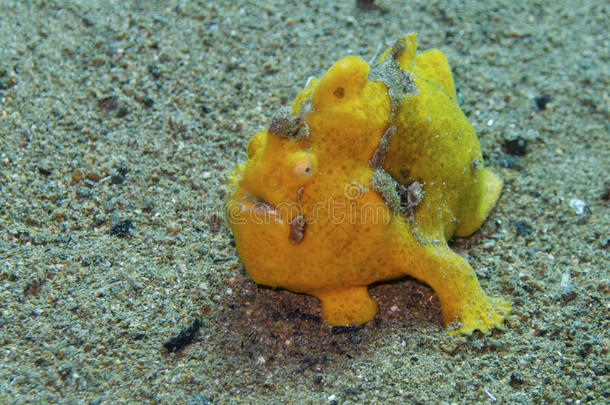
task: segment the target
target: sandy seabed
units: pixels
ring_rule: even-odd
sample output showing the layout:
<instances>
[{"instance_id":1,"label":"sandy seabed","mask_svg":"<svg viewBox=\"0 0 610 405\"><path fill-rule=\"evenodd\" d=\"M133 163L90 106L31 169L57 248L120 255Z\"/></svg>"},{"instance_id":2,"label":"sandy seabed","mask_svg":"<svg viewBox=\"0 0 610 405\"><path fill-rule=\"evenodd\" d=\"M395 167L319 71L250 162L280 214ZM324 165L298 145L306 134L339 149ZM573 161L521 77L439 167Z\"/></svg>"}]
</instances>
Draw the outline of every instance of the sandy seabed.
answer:
<instances>
[{"instance_id":1,"label":"sandy seabed","mask_svg":"<svg viewBox=\"0 0 610 405\"><path fill-rule=\"evenodd\" d=\"M610 401L609 276L609 65L609 4L598 0L568 2L378 1L379 10L361 10L354 1L217 1L4 1L0 2L0 403L476 403L606 403ZM222 213L225 179L233 166L244 159L248 136L267 125L278 108L289 103L310 76L319 76L338 59L352 53L370 60L380 48L415 30L421 50L437 47L447 55L454 73L460 104L480 137L487 164L505 179L503 195L488 221L473 237L452 244L473 265L486 292L511 300L513 311L504 331L451 339L444 330L434 291L410 278L370 288L381 307L376 319L360 328L331 328L322 323L315 298L255 285L245 273ZM172 354L163 345L199 319L200 333Z\"/></svg>"}]
</instances>

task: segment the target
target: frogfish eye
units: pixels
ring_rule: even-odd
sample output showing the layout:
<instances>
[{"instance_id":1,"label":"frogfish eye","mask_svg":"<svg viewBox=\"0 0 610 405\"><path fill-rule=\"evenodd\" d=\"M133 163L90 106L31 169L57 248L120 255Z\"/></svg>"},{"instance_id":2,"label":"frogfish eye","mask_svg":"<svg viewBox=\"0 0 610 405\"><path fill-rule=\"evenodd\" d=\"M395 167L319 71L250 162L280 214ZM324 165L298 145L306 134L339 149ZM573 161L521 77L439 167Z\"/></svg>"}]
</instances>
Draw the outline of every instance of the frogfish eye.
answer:
<instances>
[{"instance_id":1,"label":"frogfish eye","mask_svg":"<svg viewBox=\"0 0 610 405\"><path fill-rule=\"evenodd\" d=\"M294 175L298 178L303 179L307 178L312 175L315 171L317 167L317 160L314 155L310 153L303 152L298 154L300 155L296 157L294 165Z\"/></svg>"}]
</instances>

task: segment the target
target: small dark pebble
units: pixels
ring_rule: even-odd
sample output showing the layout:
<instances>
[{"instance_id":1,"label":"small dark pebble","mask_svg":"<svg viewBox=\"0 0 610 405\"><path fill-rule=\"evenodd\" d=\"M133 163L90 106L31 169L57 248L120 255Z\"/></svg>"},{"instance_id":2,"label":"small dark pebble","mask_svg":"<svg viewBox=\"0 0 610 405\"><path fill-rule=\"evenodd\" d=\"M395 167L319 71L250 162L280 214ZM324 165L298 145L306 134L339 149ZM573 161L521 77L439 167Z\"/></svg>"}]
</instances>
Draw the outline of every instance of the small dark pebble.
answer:
<instances>
[{"instance_id":1,"label":"small dark pebble","mask_svg":"<svg viewBox=\"0 0 610 405\"><path fill-rule=\"evenodd\" d=\"M514 388L520 388L522 384L523 386L524 381L522 373L518 372L513 372L510 376L509 381L509 385L513 387Z\"/></svg>"},{"instance_id":2,"label":"small dark pebble","mask_svg":"<svg viewBox=\"0 0 610 405\"><path fill-rule=\"evenodd\" d=\"M551 97L547 95L542 95L542 96L535 98L535 102L538 109L542 111L546 109L548 104L551 102Z\"/></svg>"},{"instance_id":3,"label":"small dark pebble","mask_svg":"<svg viewBox=\"0 0 610 405\"><path fill-rule=\"evenodd\" d=\"M118 174L115 174L111 175L111 179L110 180L111 184L115 185L122 184L124 181L124 177L120 174L116 173Z\"/></svg>"},{"instance_id":4,"label":"small dark pebble","mask_svg":"<svg viewBox=\"0 0 610 405\"><path fill-rule=\"evenodd\" d=\"M192 342L197 336L202 325L201 319L196 318L190 326L183 328L177 336L170 339L163 344L164 348L169 352L167 353L172 353L183 348Z\"/></svg>"},{"instance_id":5,"label":"small dark pebble","mask_svg":"<svg viewBox=\"0 0 610 405\"><path fill-rule=\"evenodd\" d=\"M568 288L562 293L560 297L561 301L565 304L575 299L577 295L575 290L573 289L575 288Z\"/></svg>"},{"instance_id":6,"label":"small dark pebble","mask_svg":"<svg viewBox=\"0 0 610 405\"><path fill-rule=\"evenodd\" d=\"M270 65L266 65L262 68L264 68L264 73L267 75L274 75L280 71L281 70Z\"/></svg>"},{"instance_id":7,"label":"small dark pebble","mask_svg":"<svg viewBox=\"0 0 610 405\"><path fill-rule=\"evenodd\" d=\"M122 108L121 106L117 112L117 118L122 118L129 114L129 110L128 108L123 106Z\"/></svg>"},{"instance_id":8,"label":"small dark pebble","mask_svg":"<svg viewBox=\"0 0 610 405\"><path fill-rule=\"evenodd\" d=\"M121 237L119 238L125 237L131 234L131 230L135 227L132 221L130 220L124 220L115 224L111 229L110 234L114 236Z\"/></svg>"},{"instance_id":9,"label":"small dark pebble","mask_svg":"<svg viewBox=\"0 0 610 405\"><path fill-rule=\"evenodd\" d=\"M323 379L323 376L319 374L317 374L313 376L313 382L318 385L322 383Z\"/></svg>"},{"instance_id":10,"label":"small dark pebble","mask_svg":"<svg viewBox=\"0 0 610 405\"><path fill-rule=\"evenodd\" d=\"M208 107L204 105L203 106L202 104L201 109L204 114L208 114L212 112L212 110Z\"/></svg>"},{"instance_id":11,"label":"small dark pebble","mask_svg":"<svg viewBox=\"0 0 610 405\"><path fill-rule=\"evenodd\" d=\"M120 166L116 168L118 174L121 176L125 177L129 171L129 169L125 167L121 166Z\"/></svg>"},{"instance_id":12,"label":"small dark pebble","mask_svg":"<svg viewBox=\"0 0 610 405\"><path fill-rule=\"evenodd\" d=\"M43 166L38 166L37 169L40 174L45 176L49 176L52 172L52 170Z\"/></svg>"},{"instance_id":13,"label":"small dark pebble","mask_svg":"<svg viewBox=\"0 0 610 405\"><path fill-rule=\"evenodd\" d=\"M526 236L532 233L532 229L530 225L523 221L519 220L514 222L519 234L525 236Z\"/></svg>"},{"instance_id":14,"label":"small dark pebble","mask_svg":"<svg viewBox=\"0 0 610 405\"><path fill-rule=\"evenodd\" d=\"M142 99L141 103L143 104L145 108L149 108L153 106L154 105L154 101L152 98L148 97L147 97L143 99Z\"/></svg>"},{"instance_id":15,"label":"small dark pebble","mask_svg":"<svg viewBox=\"0 0 610 405\"><path fill-rule=\"evenodd\" d=\"M586 342L584 343L583 343L579 351L579 354L584 358L586 357L593 352L593 343L591 342Z\"/></svg>"},{"instance_id":16,"label":"small dark pebble","mask_svg":"<svg viewBox=\"0 0 610 405\"><path fill-rule=\"evenodd\" d=\"M45 359L42 357L40 357L34 360L34 365L41 367L45 367L49 365L49 362Z\"/></svg>"},{"instance_id":17,"label":"small dark pebble","mask_svg":"<svg viewBox=\"0 0 610 405\"><path fill-rule=\"evenodd\" d=\"M357 8L363 11L367 11L380 10L380 8L376 3L375 5L375 0L356 0L355 4Z\"/></svg>"},{"instance_id":18,"label":"small dark pebble","mask_svg":"<svg viewBox=\"0 0 610 405\"><path fill-rule=\"evenodd\" d=\"M361 394L362 392L362 390L355 388L354 388L349 387L345 389L343 393L344 395L344 397L351 396L356 396Z\"/></svg>"},{"instance_id":19,"label":"small dark pebble","mask_svg":"<svg viewBox=\"0 0 610 405\"><path fill-rule=\"evenodd\" d=\"M239 64L236 62L229 62L225 67L225 71L227 72L231 72L239 67ZM266 71L267 70L270 68L270 65L268 64L263 67Z\"/></svg>"},{"instance_id":20,"label":"small dark pebble","mask_svg":"<svg viewBox=\"0 0 610 405\"><path fill-rule=\"evenodd\" d=\"M502 148L505 153L516 156L525 156L527 153L527 140L523 138L519 137L515 139L505 140L502 145Z\"/></svg>"},{"instance_id":21,"label":"small dark pebble","mask_svg":"<svg viewBox=\"0 0 610 405\"><path fill-rule=\"evenodd\" d=\"M418 357L417 356L413 356L409 359L413 362L417 362L418 361Z\"/></svg>"},{"instance_id":22,"label":"small dark pebble","mask_svg":"<svg viewBox=\"0 0 610 405\"><path fill-rule=\"evenodd\" d=\"M230 260L236 258L236 256L234 255L223 257L215 257L215 256L211 254L210 256L213 262L215 263L219 263Z\"/></svg>"},{"instance_id":23,"label":"small dark pebble","mask_svg":"<svg viewBox=\"0 0 610 405\"><path fill-rule=\"evenodd\" d=\"M157 68L153 65L148 65L148 72L150 73L154 80L158 80L161 76L161 74Z\"/></svg>"}]
</instances>

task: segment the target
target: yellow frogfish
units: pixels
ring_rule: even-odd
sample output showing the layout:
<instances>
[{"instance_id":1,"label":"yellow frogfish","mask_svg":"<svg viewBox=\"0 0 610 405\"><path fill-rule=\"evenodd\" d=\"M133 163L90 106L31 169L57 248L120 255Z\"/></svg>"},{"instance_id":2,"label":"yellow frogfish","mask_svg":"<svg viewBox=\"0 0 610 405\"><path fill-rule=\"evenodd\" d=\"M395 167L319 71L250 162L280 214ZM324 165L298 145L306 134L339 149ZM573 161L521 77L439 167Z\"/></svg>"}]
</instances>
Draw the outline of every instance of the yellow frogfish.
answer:
<instances>
[{"instance_id":1,"label":"yellow frogfish","mask_svg":"<svg viewBox=\"0 0 610 405\"><path fill-rule=\"evenodd\" d=\"M372 319L377 313L377 304L369 295L367 285L378 281L411 276L429 285L438 296L444 321L450 334L471 334L475 329L487 334L494 327L500 327L510 310L509 302L487 296L468 262L450 249L446 241L453 236L468 236L479 228L497 201L502 187L502 180L484 165L480 145L475 132L458 105L451 71L445 55L436 48L416 55L416 37L415 32L400 39L370 66L360 57L348 56L338 61L319 79L311 78L290 107L274 116L268 129L254 134L247 147L247 161L237 166L228 181L227 217L235 239L236 247L248 273L256 283L314 295L321 301L323 318L329 325L359 325Z\"/></svg>"}]
</instances>

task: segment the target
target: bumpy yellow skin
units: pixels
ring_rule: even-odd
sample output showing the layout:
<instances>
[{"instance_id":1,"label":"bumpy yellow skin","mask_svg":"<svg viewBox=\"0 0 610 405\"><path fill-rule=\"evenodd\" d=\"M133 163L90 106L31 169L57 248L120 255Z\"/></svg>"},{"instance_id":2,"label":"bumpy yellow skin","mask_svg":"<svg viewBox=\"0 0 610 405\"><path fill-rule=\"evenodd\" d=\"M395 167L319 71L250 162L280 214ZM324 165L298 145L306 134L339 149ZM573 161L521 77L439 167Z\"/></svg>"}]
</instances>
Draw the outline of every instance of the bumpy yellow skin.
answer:
<instances>
[{"instance_id":1,"label":"bumpy yellow skin","mask_svg":"<svg viewBox=\"0 0 610 405\"><path fill-rule=\"evenodd\" d=\"M479 228L498 198L502 184L499 177L483 166L480 145L476 135L457 103L453 80L446 57L438 49L416 54L415 34L411 34L380 58L379 63L392 57L412 86L397 103L390 100L390 81L374 81L369 78L369 65L359 57L349 56L337 62L319 79L313 79L297 97L292 108L292 118L298 127L308 129L308 134L296 136L294 129L275 125L254 135L248 146L248 161L237 167L229 182L230 196L227 213L238 251L248 272L257 283L314 295L322 301L322 316L330 325L357 325L371 320L377 312L377 304L368 294L367 287L370 283L409 275L426 283L439 295L444 320L451 334L469 334L476 329L488 334L491 328L500 326L510 310L508 302L488 297L481 288L470 265L447 246L447 239L453 236L467 236ZM393 188L391 182L386 185L389 191L371 183L376 169L392 176L394 184L410 185L417 183L424 191L407 210L399 211L387 199ZM393 129L386 153L379 158L380 144L389 127ZM299 216L307 224L300 227L292 225Z\"/></svg>"}]
</instances>

